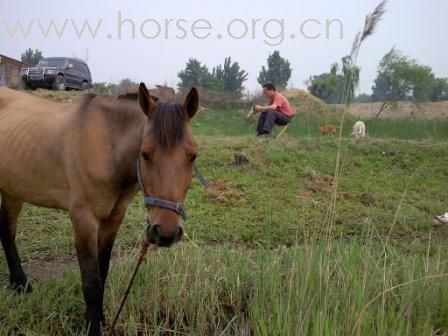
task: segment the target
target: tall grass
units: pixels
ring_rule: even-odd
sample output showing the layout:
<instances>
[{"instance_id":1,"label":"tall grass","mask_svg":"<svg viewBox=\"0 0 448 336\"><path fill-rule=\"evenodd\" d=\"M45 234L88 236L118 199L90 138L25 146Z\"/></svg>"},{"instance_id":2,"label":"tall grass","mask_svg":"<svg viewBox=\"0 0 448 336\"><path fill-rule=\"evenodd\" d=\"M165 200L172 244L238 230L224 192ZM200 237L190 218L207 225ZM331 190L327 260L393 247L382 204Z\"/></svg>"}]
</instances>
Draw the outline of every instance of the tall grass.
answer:
<instances>
[{"instance_id":1,"label":"tall grass","mask_svg":"<svg viewBox=\"0 0 448 336\"><path fill-rule=\"evenodd\" d=\"M446 248L429 246L427 255L404 255L393 247L387 247L387 253L392 257L384 264L381 259L382 249L368 240L362 243L334 244L330 250L324 245L307 245L284 249L234 250L225 246L196 248L184 245L165 251L150 251L147 263L143 265L117 328L118 335L369 335L435 335L448 330L448 292ZM82 324L79 276L76 269L65 272L64 276L38 284L34 293L28 296L5 296L0 307L0 335L75 335ZM134 262L119 261L112 266L106 297L106 315L111 318L119 301Z\"/></svg>"},{"instance_id":2,"label":"tall grass","mask_svg":"<svg viewBox=\"0 0 448 336\"><path fill-rule=\"evenodd\" d=\"M448 270L445 261L446 249L434 249L429 256L402 255L392 247L387 249L392 258L385 264L381 262L381 249L372 244L366 243L335 244L329 251L325 245L313 245L297 246L291 249L241 251L228 249L224 247L200 249L185 247L161 254L154 253L139 277L140 284L124 314L127 330L145 329L162 335L166 330L191 335L220 335L227 326L228 335L401 335L432 334L438 329L448 329L448 282L445 274ZM116 300L126 276L121 275L113 279L111 298ZM411 285L394 288L399 284L413 281ZM147 303L142 310L141 300Z\"/></svg>"}]
</instances>

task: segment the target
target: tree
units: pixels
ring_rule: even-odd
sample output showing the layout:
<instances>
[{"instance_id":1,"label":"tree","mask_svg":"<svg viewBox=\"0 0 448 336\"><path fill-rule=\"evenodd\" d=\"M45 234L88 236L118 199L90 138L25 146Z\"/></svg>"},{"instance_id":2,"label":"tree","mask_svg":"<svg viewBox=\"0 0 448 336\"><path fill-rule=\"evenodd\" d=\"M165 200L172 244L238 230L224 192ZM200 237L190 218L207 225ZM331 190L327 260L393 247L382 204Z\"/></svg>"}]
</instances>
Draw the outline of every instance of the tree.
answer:
<instances>
[{"instance_id":1,"label":"tree","mask_svg":"<svg viewBox=\"0 0 448 336\"><path fill-rule=\"evenodd\" d=\"M180 71L178 74L180 81L178 84L178 89L183 92L188 90L194 86L210 91L225 91L240 96L244 88L243 83L247 80L248 74L243 70L241 70L240 66L237 62L233 62L229 56L225 60L223 65L219 65L210 72L208 68L196 59L192 58L189 59L184 70Z\"/></svg>"},{"instance_id":2,"label":"tree","mask_svg":"<svg viewBox=\"0 0 448 336\"><path fill-rule=\"evenodd\" d=\"M306 83L308 87L308 91L313 95L317 97L326 101L327 103L332 100L331 96L334 96L338 89L339 82L339 78L337 74L338 70L338 65L336 63L332 65L330 73L324 73L315 76L311 76Z\"/></svg>"},{"instance_id":3,"label":"tree","mask_svg":"<svg viewBox=\"0 0 448 336\"><path fill-rule=\"evenodd\" d=\"M315 76L310 77L306 84L310 93L319 98L322 99L329 104L340 104L345 103L345 96L348 95L348 103L353 100L355 91L358 86L360 70L358 66L352 66L350 56L347 56L341 59L341 67L336 63L332 64L330 73L325 73Z\"/></svg>"},{"instance_id":4,"label":"tree","mask_svg":"<svg viewBox=\"0 0 448 336\"><path fill-rule=\"evenodd\" d=\"M444 101L448 100L448 78L435 78L434 81L433 85L433 89L431 97L431 101L435 102L440 101Z\"/></svg>"},{"instance_id":5,"label":"tree","mask_svg":"<svg viewBox=\"0 0 448 336\"><path fill-rule=\"evenodd\" d=\"M242 92L244 89L243 83L247 80L248 74L246 71L240 69L240 65L236 62L232 62L230 57L226 58L225 57L224 66L220 65L213 69L212 75L214 79L221 83L223 90L227 92L241 96Z\"/></svg>"},{"instance_id":6,"label":"tree","mask_svg":"<svg viewBox=\"0 0 448 336\"><path fill-rule=\"evenodd\" d=\"M411 99L416 102L425 102L430 101L433 93L435 80L435 76L432 71L431 67L417 64L413 64L411 68L411 79L413 83L412 91L412 95Z\"/></svg>"},{"instance_id":7,"label":"tree","mask_svg":"<svg viewBox=\"0 0 448 336\"><path fill-rule=\"evenodd\" d=\"M379 65L377 77L372 88L373 92L371 100L383 102L379 110L376 115L377 117L387 108L393 103L404 100L410 100L416 102L424 102L429 100L433 94L435 78L430 67L418 64L416 61L404 55L394 47L384 56Z\"/></svg>"},{"instance_id":8,"label":"tree","mask_svg":"<svg viewBox=\"0 0 448 336\"><path fill-rule=\"evenodd\" d=\"M340 75L340 80L338 89L340 90L338 93L338 98L340 99L340 103L351 103L354 98L355 92L359 85L360 72L360 68L358 66L354 65L351 56L346 56L341 59L342 65L342 71Z\"/></svg>"},{"instance_id":9,"label":"tree","mask_svg":"<svg viewBox=\"0 0 448 336\"><path fill-rule=\"evenodd\" d=\"M44 59L42 52L37 49L34 51L30 48L24 52L21 56L21 61L34 66L41 60Z\"/></svg>"},{"instance_id":10,"label":"tree","mask_svg":"<svg viewBox=\"0 0 448 336\"><path fill-rule=\"evenodd\" d=\"M368 103L372 102L371 95L365 93L361 93L354 98L353 102L356 103Z\"/></svg>"},{"instance_id":11,"label":"tree","mask_svg":"<svg viewBox=\"0 0 448 336\"><path fill-rule=\"evenodd\" d=\"M123 78L119 83L117 88L118 94L124 94L132 92L137 92L138 90L138 86L139 84L128 78Z\"/></svg>"},{"instance_id":12,"label":"tree","mask_svg":"<svg viewBox=\"0 0 448 336\"><path fill-rule=\"evenodd\" d=\"M193 86L205 89L214 90L218 90L222 89L222 84L214 78L205 65L203 65L197 60L193 58L190 58L187 63L185 69L178 73L178 77L180 78L180 82L178 84L178 89L183 92L188 90Z\"/></svg>"},{"instance_id":13,"label":"tree","mask_svg":"<svg viewBox=\"0 0 448 336\"><path fill-rule=\"evenodd\" d=\"M270 55L267 60L267 68L263 65L257 80L262 85L269 82L273 84L280 89L285 89L291 76L292 70L289 61L280 56L280 54L278 51L274 51L274 53Z\"/></svg>"},{"instance_id":14,"label":"tree","mask_svg":"<svg viewBox=\"0 0 448 336\"><path fill-rule=\"evenodd\" d=\"M98 82L93 84L93 91L98 94L101 95L118 95L118 85L113 83L102 82Z\"/></svg>"}]
</instances>

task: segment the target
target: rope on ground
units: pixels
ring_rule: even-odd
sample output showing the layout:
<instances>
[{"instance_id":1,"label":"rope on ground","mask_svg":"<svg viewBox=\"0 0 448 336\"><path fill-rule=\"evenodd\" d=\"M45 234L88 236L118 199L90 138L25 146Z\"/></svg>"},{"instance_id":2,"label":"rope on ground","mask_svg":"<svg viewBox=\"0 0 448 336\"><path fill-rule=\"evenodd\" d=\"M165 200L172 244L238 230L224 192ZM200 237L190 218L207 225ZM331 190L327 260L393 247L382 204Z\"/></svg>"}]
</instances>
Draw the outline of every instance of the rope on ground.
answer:
<instances>
[{"instance_id":1,"label":"rope on ground","mask_svg":"<svg viewBox=\"0 0 448 336\"><path fill-rule=\"evenodd\" d=\"M117 311L110 329L109 335L111 335L114 330L119 317L124 306L136 276L141 264L146 260L146 255L150 244L149 244L147 240L145 240L142 245L139 258L131 278L123 297L123 298L119 307L118 311Z\"/></svg>"}]
</instances>

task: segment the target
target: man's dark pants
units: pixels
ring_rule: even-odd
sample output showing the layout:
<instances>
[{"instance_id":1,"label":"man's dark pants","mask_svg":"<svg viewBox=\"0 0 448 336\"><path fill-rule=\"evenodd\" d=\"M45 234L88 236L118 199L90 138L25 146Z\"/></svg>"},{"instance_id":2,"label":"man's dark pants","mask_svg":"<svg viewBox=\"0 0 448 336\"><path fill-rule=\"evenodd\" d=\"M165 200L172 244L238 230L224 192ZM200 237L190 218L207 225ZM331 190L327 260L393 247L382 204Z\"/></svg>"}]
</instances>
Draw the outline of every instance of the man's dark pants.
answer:
<instances>
[{"instance_id":1,"label":"man's dark pants","mask_svg":"<svg viewBox=\"0 0 448 336\"><path fill-rule=\"evenodd\" d=\"M258 122L257 131L257 135L269 134L272 132L274 125L284 126L290 123L291 119L280 112L275 110L269 110L261 113Z\"/></svg>"}]
</instances>

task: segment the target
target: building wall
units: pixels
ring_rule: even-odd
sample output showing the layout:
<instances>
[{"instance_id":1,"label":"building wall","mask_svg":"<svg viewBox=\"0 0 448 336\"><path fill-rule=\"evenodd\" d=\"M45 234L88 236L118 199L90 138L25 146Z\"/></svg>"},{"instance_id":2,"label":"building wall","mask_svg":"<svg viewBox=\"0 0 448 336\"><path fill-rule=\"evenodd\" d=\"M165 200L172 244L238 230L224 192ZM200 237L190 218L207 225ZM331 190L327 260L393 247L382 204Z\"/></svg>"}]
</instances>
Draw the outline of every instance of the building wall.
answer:
<instances>
[{"instance_id":1,"label":"building wall","mask_svg":"<svg viewBox=\"0 0 448 336\"><path fill-rule=\"evenodd\" d=\"M20 85L20 68L28 66L24 63L16 60L0 55L0 86L5 86L5 85L9 87L16 88Z\"/></svg>"},{"instance_id":2,"label":"building wall","mask_svg":"<svg viewBox=\"0 0 448 336\"><path fill-rule=\"evenodd\" d=\"M6 82L8 86L12 84L13 84L14 80L17 81L18 75L19 77L20 67L15 64L11 63L7 62L9 63L6 63Z\"/></svg>"},{"instance_id":3,"label":"building wall","mask_svg":"<svg viewBox=\"0 0 448 336\"><path fill-rule=\"evenodd\" d=\"M5 68L4 64L0 64L0 86L5 86L6 84L6 77Z\"/></svg>"}]
</instances>

